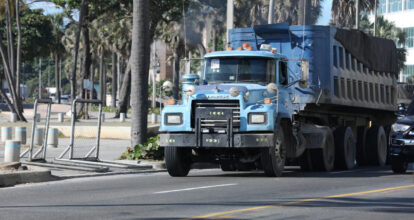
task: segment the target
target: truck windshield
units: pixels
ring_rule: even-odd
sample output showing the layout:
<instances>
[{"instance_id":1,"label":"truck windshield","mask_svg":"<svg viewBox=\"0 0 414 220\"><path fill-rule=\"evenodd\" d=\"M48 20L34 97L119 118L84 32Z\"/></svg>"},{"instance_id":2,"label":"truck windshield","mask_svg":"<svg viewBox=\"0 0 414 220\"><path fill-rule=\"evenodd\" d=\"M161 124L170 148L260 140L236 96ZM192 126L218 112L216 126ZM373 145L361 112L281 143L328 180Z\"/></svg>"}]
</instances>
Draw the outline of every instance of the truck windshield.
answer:
<instances>
[{"instance_id":1,"label":"truck windshield","mask_svg":"<svg viewBox=\"0 0 414 220\"><path fill-rule=\"evenodd\" d=\"M224 83L245 82L249 82L263 84L276 81L275 66L275 60L268 58L246 57L233 57L229 58L223 57L225 58L211 58L206 60L205 67L205 71L204 78L207 82L212 83Z\"/></svg>"}]
</instances>

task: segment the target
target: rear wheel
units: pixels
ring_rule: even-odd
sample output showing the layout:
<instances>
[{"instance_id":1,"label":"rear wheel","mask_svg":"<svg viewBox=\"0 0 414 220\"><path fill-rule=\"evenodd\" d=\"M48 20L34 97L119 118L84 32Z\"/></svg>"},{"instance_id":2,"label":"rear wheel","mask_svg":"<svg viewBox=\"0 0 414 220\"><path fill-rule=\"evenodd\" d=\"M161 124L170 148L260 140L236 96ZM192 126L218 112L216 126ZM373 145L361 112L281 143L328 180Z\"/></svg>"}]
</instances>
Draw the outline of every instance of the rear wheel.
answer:
<instances>
[{"instance_id":1,"label":"rear wheel","mask_svg":"<svg viewBox=\"0 0 414 220\"><path fill-rule=\"evenodd\" d=\"M345 170L351 169L355 167L356 151L356 142L352 131L350 127L341 127L337 129L336 129L334 133L335 145L335 167L339 168L340 169L347 169Z\"/></svg>"},{"instance_id":2,"label":"rear wheel","mask_svg":"<svg viewBox=\"0 0 414 220\"><path fill-rule=\"evenodd\" d=\"M368 150L368 155L369 163L372 165L376 165L383 166L386 164L387 152L387 140L384 129L382 126L373 126L368 130L367 137L367 141L366 146Z\"/></svg>"},{"instance_id":3,"label":"rear wheel","mask_svg":"<svg viewBox=\"0 0 414 220\"><path fill-rule=\"evenodd\" d=\"M170 176L176 177L180 177L187 176L189 172L191 164L191 149L189 148L177 147L165 147L165 161L168 173L170 174Z\"/></svg>"},{"instance_id":4,"label":"rear wheel","mask_svg":"<svg viewBox=\"0 0 414 220\"><path fill-rule=\"evenodd\" d=\"M408 167L408 162L403 160L404 159L396 158L392 158L391 161L391 166L394 173L405 173Z\"/></svg>"},{"instance_id":5,"label":"rear wheel","mask_svg":"<svg viewBox=\"0 0 414 220\"><path fill-rule=\"evenodd\" d=\"M367 138L368 127L364 126L361 126L357 128L357 152L356 159L358 164L361 165L366 165L368 161L367 142L366 140Z\"/></svg>"},{"instance_id":6,"label":"rear wheel","mask_svg":"<svg viewBox=\"0 0 414 220\"><path fill-rule=\"evenodd\" d=\"M274 143L275 141L274 146L268 148L264 148L262 149L261 158L263 169L266 175L272 177L277 177L281 176L284 169L284 166L286 158L286 144L284 141L284 136L283 129L277 129L274 136L275 138Z\"/></svg>"},{"instance_id":7,"label":"rear wheel","mask_svg":"<svg viewBox=\"0 0 414 220\"><path fill-rule=\"evenodd\" d=\"M314 149L310 151L311 153L311 158L314 169L320 171L329 171L333 170L334 166L335 158L335 145L333 136L331 131L329 131L326 138L323 149Z\"/></svg>"}]
</instances>

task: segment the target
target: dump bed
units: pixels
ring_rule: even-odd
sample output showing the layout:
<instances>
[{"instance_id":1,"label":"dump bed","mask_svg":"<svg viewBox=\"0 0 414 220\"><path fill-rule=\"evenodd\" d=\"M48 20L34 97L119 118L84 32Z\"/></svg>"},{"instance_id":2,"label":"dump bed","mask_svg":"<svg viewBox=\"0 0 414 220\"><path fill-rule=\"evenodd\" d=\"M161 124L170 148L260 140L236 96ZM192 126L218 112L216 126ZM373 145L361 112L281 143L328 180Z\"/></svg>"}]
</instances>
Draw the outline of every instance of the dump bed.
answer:
<instances>
[{"instance_id":1,"label":"dump bed","mask_svg":"<svg viewBox=\"0 0 414 220\"><path fill-rule=\"evenodd\" d=\"M300 60L303 58L309 61L309 87L304 89L296 85L294 101L301 110L308 104L314 103L332 105L338 105L390 111L394 111L396 107L397 97L396 81L397 77L397 66L396 49L393 41L370 37L362 32L338 29L330 26L290 26L285 23L280 24L256 26L252 28L242 28L229 30L229 44L235 48L245 43L249 43L254 50L258 50L261 44L268 44L277 49L277 53L285 55L289 60L289 71L290 81L300 79Z\"/></svg>"}]
</instances>

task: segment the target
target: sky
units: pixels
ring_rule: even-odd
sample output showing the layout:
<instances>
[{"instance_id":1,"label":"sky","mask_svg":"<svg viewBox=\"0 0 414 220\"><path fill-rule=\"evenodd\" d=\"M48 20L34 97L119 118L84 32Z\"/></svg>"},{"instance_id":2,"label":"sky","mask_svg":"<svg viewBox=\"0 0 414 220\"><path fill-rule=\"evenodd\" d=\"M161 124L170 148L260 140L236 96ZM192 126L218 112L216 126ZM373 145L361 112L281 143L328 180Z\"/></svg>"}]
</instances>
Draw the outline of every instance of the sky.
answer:
<instances>
[{"instance_id":1,"label":"sky","mask_svg":"<svg viewBox=\"0 0 414 220\"><path fill-rule=\"evenodd\" d=\"M320 16L317 22L317 25L328 25L331 17L331 12L332 0L324 0L322 3L322 16Z\"/></svg>"}]
</instances>

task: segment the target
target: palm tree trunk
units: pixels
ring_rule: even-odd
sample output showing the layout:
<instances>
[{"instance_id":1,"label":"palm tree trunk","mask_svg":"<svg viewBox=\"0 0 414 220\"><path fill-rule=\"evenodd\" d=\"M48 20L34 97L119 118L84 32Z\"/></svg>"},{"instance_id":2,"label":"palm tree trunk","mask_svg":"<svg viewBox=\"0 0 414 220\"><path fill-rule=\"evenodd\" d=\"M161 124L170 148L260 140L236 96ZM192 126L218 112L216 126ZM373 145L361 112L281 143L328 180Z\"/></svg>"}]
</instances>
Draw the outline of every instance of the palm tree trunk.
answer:
<instances>
[{"instance_id":1,"label":"palm tree trunk","mask_svg":"<svg viewBox=\"0 0 414 220\"><path fill-rule=\"evenodd\" d=\"M15 77L15 63L14 52L13 41L14 43L12 29L11 13L11 9L10 0L7 0L6 12L7 34L8 49L9 59L9 64L12 77Z\"/></svg>"},{"instance_id":2,"label":"palm tree trunk","mask_svg":"<svg viewBox=\"0 0 414 220\"><path fill-rule=\"evenodd\" d=\"M80 36L82 29L82 24L84 16L85 11L85 7L88 7L88 0L82 0L81 3L81 7L80 11L78 27L78 31L76 35L75 46L74 50L75 50L73 66L72 74L71 79L72 84L71 85L71 96L72 100L76 98L76 75L77 63L79 46Z\"/></svg>"},{"instance_id":3,"label":"palm tree trunk","mask_svg":"<svg viewBox=\"0 0 414 220\"><path fill-rule=\"evenodd\" d=\"M94 91L94 85L95 69L95 64L93 61L91 64L90 82L89 100L90 99L91 101L94 97L93 98Z\"/></svg>"},{"instance_id":4,"label":"palm tree trunk","mask_svg":"<svg viewBox=\"0 0 414 220\"><path fill-rule=\"evenodd\" d=\"M128 102L130 98L131 90L131 63L129 59L127 66L123 80L119 95L119 98L118 109L116 113L115 118L119 118L120 117L120 113L125 113L127 116Z\"/></svg>"},{"instance_id":5,"label":"palm tree trunk","mask_svg":"<svg viewBox=\"0 0 414 220\"><path fill-rule=\"evenodd\" d=\"M56 86L57 90L56 97L57 95L58 104L61 104L61 79L62 81L61 76L62 76L61 73L61 62L62 58L60 56L56 56L58 57L58 61L57 61L59 64L58 69L59 67L59 70L57 78L57 82Z\"/></svg>"},{"instance_id":6,"label":"palm tree trunk","mask_svg":"<svg viewBox=\"0 0 414 220\"><path fill-rule=\"evenodd\" d=\"M114 52L112 52L112 91L111 107L114 108L116 107L117 88L117 54Z\"/></svg>"},{"instance_id":7,"label":"palm tree trunk","mask_svg":"<svg viewBox=\"0 0 414 220\"><path fill-rule=\"evenodd\" d=\"M175 50L173 53L174 58L173 81L173 86L174 84L173 91L173 97L176 101L177 100L179 99L179 69L180 71L179 63L180 61L178 53Z\"/></svg>"},{"instance_id":8,"label":"palm tree trunk","mask_svg":"<svg viewBox=\"0 0 414 220\"><path fill-rule=\"evenodd\" d=\"M59 81L60 83L59 74L59 64L58 66L59 60L58 55L56 52L54 56L55 64L55 89L56 87L55 100L56 98L59 104L60 104L60 94Z\"/></svg>"},{"instance_id":9,"label":"palm tree trunk","mask_svg":"<svg viewBox=\"0 0 414 220\"><path fill-rule=\"evenodd\" d=\"M131 93L134 94L131 98L132 118L133 123L131 125L131 138L132 146L145 143L147 139L148 96L148 84L149 62L149 24L148 22L149 0L133 0L133 20L132 41L131 58L132 56L131 73Z\"/></svg>"},{"instance_id":10,"label":"palm tree trunk","mask_svg":"<svg viewBox=\"0 0 414 220\"><path fill-rule=\"evenodd\" d=\"M21 32L20 15L20 11L19 2L21 0L16 0L15 3L16 22L17 32L17 36L16 63L16 88L17 88L16 92L18 97L21 98L20 91L20 87L21 67L21 43L22 39Z\"/></svg>"}]
</instances>

